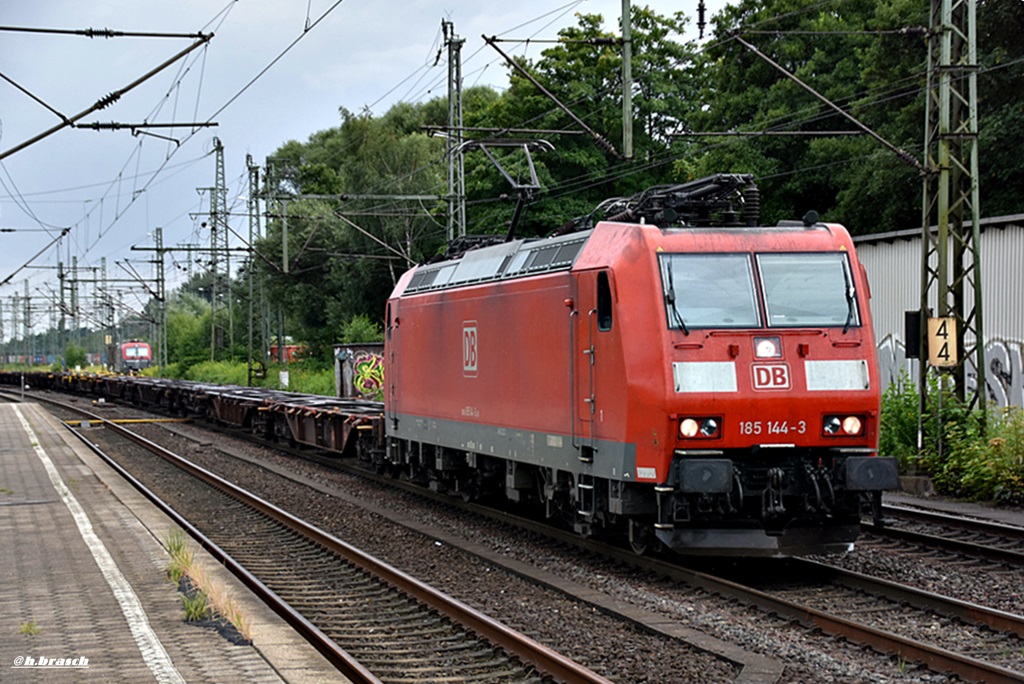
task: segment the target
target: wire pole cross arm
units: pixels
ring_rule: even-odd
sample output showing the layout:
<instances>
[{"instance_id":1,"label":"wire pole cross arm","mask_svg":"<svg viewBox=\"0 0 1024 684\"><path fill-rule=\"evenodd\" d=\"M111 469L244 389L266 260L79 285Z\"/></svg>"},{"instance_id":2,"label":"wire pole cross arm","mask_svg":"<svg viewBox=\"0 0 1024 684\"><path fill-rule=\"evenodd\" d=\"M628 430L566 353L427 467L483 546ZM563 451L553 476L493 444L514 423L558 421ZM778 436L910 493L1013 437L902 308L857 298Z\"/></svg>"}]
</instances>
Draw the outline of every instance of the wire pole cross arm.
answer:
<instances>
[{"instance_id":1,"label":"wire pole cross arm","mask_svg":"<svg viewBox=\"0 0 1024 684\"><path fill-rule=\"evenodd\" d=\"M0 153L1 160L35 143L40 141L66 127L72 127L80 120L92 113L108 106L119 100L122 96L184 57L197 48L206 44L213 38L214 34L203 34L188 47L126 86L103 97L90 107L69 118L62 118L62 122L24 142Z\"/></svg>"},{"instance_id":2,"label":"wire pole cross arm","mask_svg":"<svg viewBox=\"0 0 1024 684\"><path fill-rule=\"evenodd\" d=\"M620 160L626 159L617 150L612 143L599 133L590 127L561 102L526 70L496 45L497 38L493 36L489 38L484 35L483 40L500 54L511 66L528 80L544 95L563 111L581 128L589 134L602 149Z\"/></svg>"},{"instance_id":3,"label":"wire pole cross arm","mask_svg":"<svg viewBox=\"0 0 1024 684\"><path fill-rule=\"evenodd\" d=\"M107 123L94 122L82 124L72 124L75 129L113 130L129 129L133 136L145 135L173 142L180 147L181 141L175 138L150 132L145 129L156 128L197 128L218 126L217 122L164 123L125 123L113 122Z\"/></svg>"},{"instance_id":4,"label":"wire pole cross arm","mask_svg":"<svg viewBox=\"0 0 1024 684\"><path fill-rule=\"evenodd\" d=\"M73 124L74 128L82 129L103 130L137 129L152 128L187 128L213 127L220 125L216 122L198 122L176 123L150 123L146 122L138 123L129 123L111 122L107 123L99 122L90 122L92 123Z\"/></svg>"},{"instance_id":5,"label":"wire pole cross arm","mask_svg":"<svg viewBox=\"0 0 1024 684\"><path fill-rule=\"evenodd\" d=\"M97 29L91 27L82 29L62 29L7 26L0 26L0 32L12 32L63 35L76 35L90 38L101 37L105 38L128 37L159 38L179 38L200 39L212 37L212 34L196 33L141 32L115 30L107 28Z\"/></svg>"}]
</instances>

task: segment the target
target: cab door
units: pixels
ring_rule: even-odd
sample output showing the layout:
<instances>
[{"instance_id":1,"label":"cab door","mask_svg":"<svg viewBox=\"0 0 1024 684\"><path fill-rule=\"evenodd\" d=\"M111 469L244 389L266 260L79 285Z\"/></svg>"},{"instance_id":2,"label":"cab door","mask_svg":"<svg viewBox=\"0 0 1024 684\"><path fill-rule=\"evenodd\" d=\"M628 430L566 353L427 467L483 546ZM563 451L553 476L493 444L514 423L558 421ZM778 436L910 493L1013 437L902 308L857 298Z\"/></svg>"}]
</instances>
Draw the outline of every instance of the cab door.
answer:
<instances>
[{"instance_id":1,"label":"cab door","mask_svg":"<svg viewBox=\"0 0 1024 684\"><path fill-rule=\"evenodd\" d=\"M602 360L602 347L613 324L610 274L604 270L580 272L576 279L575 306L571 314L572 324L574 408L573 443L578 450L581 461L591 462L597 450L599 423L600 388L597 381L599 366Z\"/></svg>"}]
</instances>

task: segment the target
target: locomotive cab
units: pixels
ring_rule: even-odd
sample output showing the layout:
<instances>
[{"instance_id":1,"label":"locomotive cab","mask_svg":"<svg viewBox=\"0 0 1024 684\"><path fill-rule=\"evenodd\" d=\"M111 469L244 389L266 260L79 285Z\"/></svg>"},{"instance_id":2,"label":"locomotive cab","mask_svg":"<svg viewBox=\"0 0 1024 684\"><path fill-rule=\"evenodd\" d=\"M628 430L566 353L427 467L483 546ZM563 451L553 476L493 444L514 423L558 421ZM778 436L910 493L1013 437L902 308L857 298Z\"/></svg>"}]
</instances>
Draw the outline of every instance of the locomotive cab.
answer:
<instances>
[{"instance_id":1,"label":"locomotive cab","mask_svg":"<svg viewBox=\"0 0 1024 684\"><path fill-rule=\"evenodd\" d=\"M130 340L120 344L118 348L118 363L117 370L122 373L136 373L149 367L152 361L152 348L148 343L137 340Z\"/></svg>"},{"instance_id":2,"label":"locomotive cab","mask_svg":"<svg viewBox=\"0 0 1024 684\"><path fill-rule=\"evenodd\" d=\"M665 251L658 255L670 355L673 400L668 415L678 428L668 473L658 488L657 537L671 547L719 547L727 538L741 546L761 546L770 553L843 551L858 536L862 494L897 487L895 461L876 458L879 392L866 279L855 259L846 231L839 226L818 224L760 229L732 239L723 252Z\"/></svg>"}]
</instances>

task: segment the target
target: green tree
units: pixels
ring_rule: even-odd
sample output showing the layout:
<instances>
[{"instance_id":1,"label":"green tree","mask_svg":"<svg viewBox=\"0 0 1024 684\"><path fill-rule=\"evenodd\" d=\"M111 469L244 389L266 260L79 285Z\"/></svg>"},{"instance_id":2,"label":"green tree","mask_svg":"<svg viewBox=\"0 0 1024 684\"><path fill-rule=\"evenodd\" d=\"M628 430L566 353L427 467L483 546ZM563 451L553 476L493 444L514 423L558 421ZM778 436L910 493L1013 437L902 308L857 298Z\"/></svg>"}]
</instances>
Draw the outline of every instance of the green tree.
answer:
<instances>
[{"instance_id":1,"label":"green tree","mask_svg":"<svg viewBox=\"0 0 1024 684\"><path fill-rule=\"evenodd\" d=\"M784 68L898 147L919 153L923 116L923 95L920 88L926 54L920 35L872 35L874 29L895 29L927 23L927 7L902 0L883 2L855 0L837 4L809 4L800 0L746 0L728 8L715 18L716 43L703 56L705 108L694 120L703 132L736 131L773 134L801 133L806 135L723 138L707 145L698 165L702 173L723 170L754 173L762 190L764 219L768 222L801 216L812 208L828 219L848 223L854 232L872 232L912 226L920 220L919 173L869 137L834 136L827 132L856 130L855 126L739 42L728 38L735 32Z\"/></svg>"},{"instance_id":2,"label":"green tree","mask_svg":"<svg viewBox=\"0 0 1024 684\"><path fill-rule=\"evenodd\" d=\"M77 367L85 368L88 364L86 349L73 343L69 343L66 347L64 352L65 358L65 363L67 367L73 369Z\"/></svg>"},{"instance_id":3,"label":"green tree","mask_svg":"<svg viewBox=\"0 0 1024 684\"><path fill-rule=\"evenodd\" d=\"M269 192L278 201L265 239L256 247L265 258L254 265L268 286L270 297L286 314L286 334L305 343L316 358L330 359L330 345L337 341L345 324L358 314L380 319L386 299L402 271L436 253L444 237L443 206L438 199L389 199L385 196L417 196L438 198L444 194L443 141L428 137L422 128L436 110L401 102L379 118L342 109L342 125L313 134L305 145L291 141L278 150ZM282 262L285 213L287 209L288 247L287 270ZM340 197L303 198L310 194Z\"/></svg>"},{"instance_id":4,"label":"green tree","mask_svg":"<svg viewBox=\"0 0 1024 684\"><path fill-rule=\"evenodd\" d=\"M1021 105L1020 94L1024 89L1024 19L1021 3L1015 0L982 0L978 5L978 38L981 68L978 80L980 129L979 156L982 171L980 185L982 216L1014 214L1022 212L1020 190L1024 185L1024 167L1020 164L1018 153L1024 146L1024 109Z\"/></svg>"},{"instance_id":5,"label":"green tree","mask_svg":"<svg viewBox=\"0 0 1024 684\"><path fill-rule=\"evenodd\" d=\"M342 344L375 343L383 342L384 338L380 323L374 322L374 319L364 315L357 315L350 320L343 328L340 339Z\"/></svg>"},{"instance_id":6,"label":"green tree","mask_svg":"<svg viewBox=\"0 0 1024 684\"><path fill-rule=\"evenodd\" d=\"M700 60L706 106L693 121L696 131L788 131L819 132L818 137L715 138L702 148L692 145L700 161L691 164L699 174L724 170L755 173L762 190L764 213L768 221L796 217L813 208L829 219L844 222L855 234L913 228L921 223L921 174L871 138L822 135L828 130L850 130L853 126L731 37L736 33L893 144L922 160L927 59L927 44L922 30L929 26L929 5L915 0L850 0L840 3L810 3L803 0L741 0L714 17L715 38ZM978 19L981 186L983 215L1019 212L1018 192L1024 173L1013 158L1024 139L1024 115L1017 94L1024 85L1024 46L1019 39L1024 21L1017 0L984 0L978 3ZM903 33L876 33L910 28Z\"/></svg>"},{"instance_id":7,"label":"green tree","mask_svg":"<svg viewBox=\"0 0 1024 684\"><path fill-rule=\"evenodd\" d=\"M652 185L677 181L678 177L668 146L674 132L681 130L698 104L690 75L694 57L693 47L684 41L687 20L681 12L666 18L646 8L632 8L634 120L634 161L623 161L603 149L547 97L517 71L509 68L510 87L488 109L473 114L474 125L567 131L563 134L540 135L554 144L554 152L535 155L534 162L544 191L530 210L519 234L527 236L549 234L569 218L589 214L599 202L609 197L628 195ZM544 87L622 153L622 54L617 35L602 30L603 16L590 14L578 16L578 26L560 30L561 43L543 51L538 60L516 60ZM508 186L488 161L479 156L467 161L467 192L473 204L476 232L502 233L513 208L496 202L502 194L509 194ZM523 175L525 170L522 158L509 156L510 173Z\"/></svg>"},{"instance_id":8,"label":"green tree","mask_svg":"<svg viewBox=\"0 0 1024 684\"><path fill-rule=\"evenodd\" d=\"M211 309L208 303L198 296L182 288L169 299L167 314L167 335L168 359L171 364L176 364L178 374L182 373L190 366L200 362L210 360L211 342L210 335Z\"/></svg>"}]
</instances>

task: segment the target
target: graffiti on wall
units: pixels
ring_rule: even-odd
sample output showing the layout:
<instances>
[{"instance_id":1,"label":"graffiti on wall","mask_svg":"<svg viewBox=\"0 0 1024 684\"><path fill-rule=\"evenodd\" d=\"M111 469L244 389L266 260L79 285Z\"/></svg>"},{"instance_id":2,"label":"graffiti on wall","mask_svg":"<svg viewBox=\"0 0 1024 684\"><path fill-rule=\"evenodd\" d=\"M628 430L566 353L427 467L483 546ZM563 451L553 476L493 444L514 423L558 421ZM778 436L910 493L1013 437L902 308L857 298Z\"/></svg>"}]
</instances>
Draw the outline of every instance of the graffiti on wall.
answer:
<instances>
[{"instance_id":1,"label":"graffiti on wall","mask_svg":"<svg viewBox=\"0 0 1024 684\"><path fill-rule=\"evenodd\" d=\"M986 374L986 388L989 401L1000 407L1013 405L1024 406L1024 343L1019 341L991 340L985 346ZM902 374L916 379L918 371L918 359L906 359L904 342L890 335L882 339L878 345L880 379L883 391L892 383L898 382ZM968 390L972 392L977 388L977 376L973 362L969 360L967 368Z\"/></svg>"},{"instance_id":2,"label":"graffiti on wall","mask_svg":"<svg viewBox=\"0 0 1024 684\"><path fill-rule=\"evenodd\" d=\"M335 375L337 396L349 399L361 399L375 401L384 401L384 343L335 344Z\"/></svg>"},{"instance_id":3,"label":"graffiti on wall","mask_svg":"<svg viewBox=\"0 0 1024 684\"><path fill-rule=\"evenodd\" d=\"M383 355L365 351L360 351L353 354L353 387L363 398L382 401L384 396L384 364Z\"/></svg>"}]
</instances>

